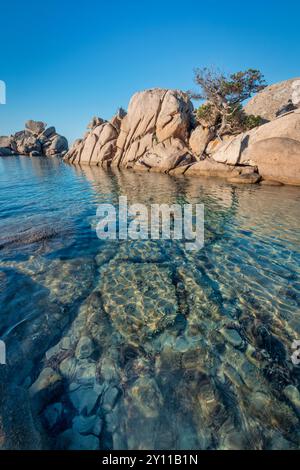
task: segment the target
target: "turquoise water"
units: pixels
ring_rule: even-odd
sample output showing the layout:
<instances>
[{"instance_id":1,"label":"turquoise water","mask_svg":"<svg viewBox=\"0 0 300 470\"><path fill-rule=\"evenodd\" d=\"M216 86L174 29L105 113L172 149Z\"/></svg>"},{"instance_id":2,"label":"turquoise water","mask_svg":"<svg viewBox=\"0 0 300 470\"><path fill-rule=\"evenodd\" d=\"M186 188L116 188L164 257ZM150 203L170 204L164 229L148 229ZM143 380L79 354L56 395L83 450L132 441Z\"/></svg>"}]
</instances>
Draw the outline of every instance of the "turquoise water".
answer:
<instances>
[{"instance_id":1,"label":"turquoise water","mask_svg":"<svg viewBox=\"0 0 300 470\"><path fill-rule=\"evenodd\" d=\"M215 179L175 178L164 175L102 170L96 167L73 167L54 159L14 157L0 159L0 336L7 344L7 361L11 370L10 381L29 389L33 408L41 427L46 448L95 449L274 449L299 448L300 440L300 368L291 361L293 339L300 339L300 189L294 187L234 186ZM127 195L129 203L203 203L205 207L205 245L201 251L188 251L183 241L100 241L95 234L97 204L104 202L117 203L119 195Z\"/></svg>"}]
</instances>

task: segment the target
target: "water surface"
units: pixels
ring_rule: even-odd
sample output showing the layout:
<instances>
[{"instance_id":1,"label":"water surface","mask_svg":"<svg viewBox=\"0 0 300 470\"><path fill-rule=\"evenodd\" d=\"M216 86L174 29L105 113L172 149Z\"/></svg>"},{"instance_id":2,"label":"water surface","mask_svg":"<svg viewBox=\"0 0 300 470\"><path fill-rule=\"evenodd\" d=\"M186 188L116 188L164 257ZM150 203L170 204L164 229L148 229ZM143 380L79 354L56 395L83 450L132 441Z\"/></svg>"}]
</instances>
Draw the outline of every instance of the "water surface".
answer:
<instances>
[{"instance_id":1,"label":"water surface","mask_svg":"<svg viewBox=\"0 0 300 470\"><path fill-rule=\"evenodd\" d=\"M290 359L292 341L300 337L300 189L294 187L234 186L215 179L175 178L164 175L102 170L97 167L73 167L55 159L13 157L0 159L0 334L7 344L7 360L12 369L11 380L29 389L36 404L32 386L41 374L59 381L59 388L46 390L37 412L49 448L94 449L275 449L298 448L300 443L299 369ZM205 203L205 247L199 251L187 251L184 241L100 241L95 234L97 204L104 202L117 203L119 195L127 195L129 203Z\"/></svg>"}]
</instances>

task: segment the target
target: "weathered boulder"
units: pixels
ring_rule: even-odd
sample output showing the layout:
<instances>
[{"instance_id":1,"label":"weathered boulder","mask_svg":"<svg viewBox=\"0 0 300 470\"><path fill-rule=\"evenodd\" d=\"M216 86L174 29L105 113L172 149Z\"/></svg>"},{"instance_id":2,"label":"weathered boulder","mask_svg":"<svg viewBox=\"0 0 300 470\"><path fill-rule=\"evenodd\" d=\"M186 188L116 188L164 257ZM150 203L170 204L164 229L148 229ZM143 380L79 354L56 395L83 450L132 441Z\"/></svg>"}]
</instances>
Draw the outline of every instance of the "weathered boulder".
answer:
<instances>
[{"instance_id":1,"label":"weathered boulder","mask_svg":"<svg viewBox=\"0 0 300 470\"><path fill-rule=\"evenodd\" d=\"M28 130L24 130L24 131L17 132L14 136L14 140L13 141L12 146L15 150L17 154L24 155L29 155L29 154L34 151L39 153L37 154L41 154L41 150L42 150L40 141L29 131Z\"/></svg>"},{"instance_id":2,"label":"weathered boulder","mask_svg":"<svg viewBox=\"0 0 300 470\"><path fill-rule=\"evenodd\" d=\"M102 118L95 116L91 119L91 120L87 127L89 129L93 129L98 126L102 124L103 124L104 120Z\"/></svg>"},{"instance_id":3,"label":"weathered boulder","mask_svg":"<svg viewBox=\"0 0 300 470\"><path fill-rule=\"evenodd\" d=\"M164 141L172 137L177 138L185 142L187 141L192 120L192 105L187 95L181 91L160 89L156 88L137 93L131 98L128 109L128 113L123 119L121 125L120 134L117 141L117 152L114 163L125 167L132 166L134 162L138 160L149 150L156 144Z\"/></svg>"},{"instance_id":4,"label":"weathered boulder","mask_svg":"<svg viewBox=\"0 0 300 470\"><path fill-rule=\"evenodd\" d=\"M234 166L222 164L208 158L198 162L188 167L184 173L185 176L206 176L223 178L231 181L237 183L242 182L246 182L250 183L257 182L259 179L256 168L251 167L247 166ZM237 180L233 180L234 177Z\"/></svg>"},{"instance_id":5,"label":"weathered boulder","mask_svg":"<svg viewBox=\"0 0 300 470\"><path fill-rule=\"evenodd\" d=\"M192 152L195 156L200 158L204 152L211 137L211 133L210 130L199 125L192 131L189 140L189 146Z\"/></svg>"},{"instance_id":6,"label":"weathered boulder","mask_svg":"<svg viewBox=\"0 0 300 470\"><path fill-rule=\"evenodd\" d=\"M123 108L119 108L117 112L110 121L110 122L119 132L121 125L122 120L126 115L127 114L126 112Z\"/></svg>"},{"instance_id":7,"label":"weathered boulder","mask_svg":"<svg viewBox=\"0 0 300 470\"><path fill-rule=\"evenodd\" d=\"M72 147L64 159L72 163L76 163L94 165L102 165L108 162L110 163L115 154L117 149L116 145L118 134L118 130L112 123L103 121L103 123L94 128L88 133L84 139L79 139L75 141Z\"/></svg>"},{"instance_id":8,"label":"weathered boulder","mask_svg":"<svg viewBox=\"0 0 300 470\"><path fill-rule=\"evenodd\" d=\"M176 167L180 165L184 165L192 163L196 161L196 158L189 152L187 148L182 141L178 139L171 138L163 142L156 144L139 159L135 168L138 169L142 165L146 166L149 170L161 172L168 172Z\"/></svg>"},{"instance_id":9,"label":"weathered boulder","mask_svg":"<svg viewBox=\"0 0 300 470\"><path fill-rule=\"evenodd\" d=\"M38 136L40 141L42 141L42 139L48 139L56 134L56 130L54 126L52 126L47 128Z\"/></svg>"},{"instance_id":10,"label":"weathered boulder","mask_svg":"<svg viewBox=\"0 0 300 470\"><path fill-rule=\"evenodd\" d=\"M46 127L46 123L45 123L41 121L28 120L25 124L25 128L31 132L36 136L37 136L44 131Z\"/></svg>"},{"instance_id":11,"label":"weathered boulder","mask_svg":"<svg viewBox=\"0 0 300 470\"><path fill-rule=\"evenodd\" d=\"M0 136L0 148L11 148L12 141L12 137L10 136Z\"/></svg>"},{"instance_id":12,"label":"weathered boulder","mask_svg":"<svg viewBox=\"0 0 300 470\"><path fill-rule=\"evenodd\" d=\"M56 134L54 134L47 142L43 144L43 153L47 156L59 155L64 155L68 150L68 143L67 139L63 136Z\"/></svg>"},{"instance_id":13,"label":"weathered boulder","mask_svg":"<svg viewBox=\"0 0 300 470\"><path fill-rule=\"evenodd\" d=\"M295 78L277 83L267 87L256 95L248 102L244 108L247 114L259 115L266 120L270 121L276 118L278 111L282 109L289 104L296 106L300 106L300 78Z\"/></svg>"},{"instance_id":14,"label":"weathered boulder","mask_svg":"<svg viewBox=\"0 0 300 470\"><path fill-rule=\"evenodd\" d=\"M254 143L249 146L242 155L241 163L248 162L257 165L260 175L266 180L273 180L285 184L300 185L300 140L295 140L287 138L273 137L273 138L262 140Z\"/></svg>"},{"instance_id":15,"label":"weathered boulder","mask_svg":"<svg viewBox=\"0 0 300 470\"><path fill-rule=\"evenodd\" d=\"M231 165L247 165L256 166L261 176L265 179L275 180L287 184L300 185L300 109L280 117L264 125L232 138L221 146L212 156L215 161Z\"/></svg>"},{"instance_id":16,"label":"weathered boulder","mask_svg":"<svg viewBox=\"0 0 300 470\"><path fill-rule=\"evenodd\" d=\"M81 141L76 141L65 157L65 160L74 163L106 166L110 165L121 166L129 168L135 167L148 169L157 167L157 171L168 171L180 163L186 157L188 163L195 160L188 148L188 140L192 119L192 105L186 94L178 90L152 89L135 94L130 101L127 115L121 108L117 113L108 123L100 119L100 124L95 126L96 118L87 126L91 129Z\"/></svg>"}]
</instances>

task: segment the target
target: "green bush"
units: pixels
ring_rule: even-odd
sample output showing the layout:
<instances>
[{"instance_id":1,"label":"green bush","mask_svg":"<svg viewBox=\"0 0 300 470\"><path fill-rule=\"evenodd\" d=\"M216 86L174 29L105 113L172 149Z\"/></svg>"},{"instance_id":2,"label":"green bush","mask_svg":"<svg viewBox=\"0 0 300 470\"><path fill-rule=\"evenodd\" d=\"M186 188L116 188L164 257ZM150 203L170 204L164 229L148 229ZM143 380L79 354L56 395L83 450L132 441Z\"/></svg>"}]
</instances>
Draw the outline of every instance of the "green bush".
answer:
<instances>
[{"instance_id":1,"label":"green bush","mask_svg":"<svg viewBox=\"0 0 300 470\"><path fill-rule=\"evenodd\" d=\"M263 120L261 116L250 115L246 115L243 122L245 130L250 130L263 124Z\"/></svg>"}]
</instances>

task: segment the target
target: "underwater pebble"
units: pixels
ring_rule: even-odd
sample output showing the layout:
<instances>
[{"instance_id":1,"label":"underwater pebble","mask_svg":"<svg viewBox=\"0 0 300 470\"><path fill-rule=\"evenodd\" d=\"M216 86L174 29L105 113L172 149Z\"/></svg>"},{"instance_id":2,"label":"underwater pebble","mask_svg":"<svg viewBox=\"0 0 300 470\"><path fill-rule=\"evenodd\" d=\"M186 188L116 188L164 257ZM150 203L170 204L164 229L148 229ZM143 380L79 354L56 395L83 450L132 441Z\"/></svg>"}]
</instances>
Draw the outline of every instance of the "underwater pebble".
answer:
<instances>
[{"instance_id":1,"label":"underwater pebble","mask_svg":"<svg viewBox=\"0 0 300 470\"><path fill-rule=\"evenodd\" d=\"M293 406L294 406L298 413L300 413L300 395L299 391L296 387L292 385L289 385L284 388L283 393Z\"/></svg>"},{"instance_id":2,"label":"underwater pebble","mask_svg":"<svg viewBox=\"0 0 300 470\"><path fill-rule=\"evenodd\" d=\"M71 341L70 337L67 336L63 338L60 343L61 349L66 350L72 349L71 348Z\"/></svg>"},{"instance_id":3,"label":"underwater pebble","mask_svg":"<svg viewBox=\"0 0 300 470\"><path fill-rule=\"evenodd\" d=\"M243 342L242 338L241 337L238 332L234 329L222 328L220 331L220 332L227 341L235 347L239 347L242 346Z\"/></svg>"}]
</instances>

